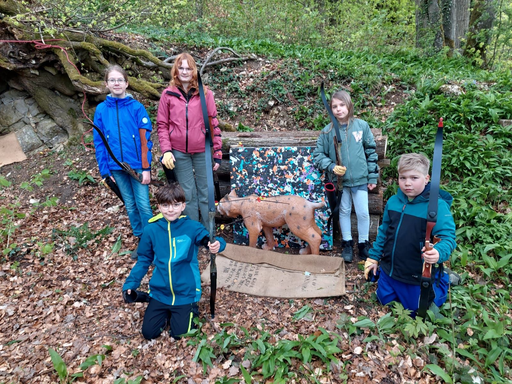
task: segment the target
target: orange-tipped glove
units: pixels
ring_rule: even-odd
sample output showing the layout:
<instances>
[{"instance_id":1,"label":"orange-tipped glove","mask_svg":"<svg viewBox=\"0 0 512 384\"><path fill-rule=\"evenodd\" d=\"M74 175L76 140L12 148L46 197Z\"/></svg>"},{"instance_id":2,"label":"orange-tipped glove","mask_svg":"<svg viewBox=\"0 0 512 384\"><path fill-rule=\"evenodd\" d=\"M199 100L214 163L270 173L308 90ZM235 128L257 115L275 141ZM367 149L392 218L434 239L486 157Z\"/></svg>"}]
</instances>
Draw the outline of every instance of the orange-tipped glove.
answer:
<instances>
[{"instance_id":1,"label":"orange-tipped glove","mask_svg":"<svg viewBox=\"0 0 512 384\"><path fill-rule=\"evenodd\" d=\"M338 176L344 176L344 175L346 172L346 167L342 166L340 166L336 165L333 170L334 173Z\"/></svg>"},{"instance_id":2,"label":"orange-tipped glove","mask_svg":"<svg viewBox=\"0 0 512 384\"><path fill-rule=\"evenodd\" d=\"M171 170L176 166L174 165L175 159L172 153L172 152L167 152L163 154L162 162L167 169Z\"/></svg>"},{"instance_id":3,"label":"orange-tipped glove","mask_svg":"<svg viewBox=\"0 0 512 384\"><path fill-rule=\"evenodd\" d=\"M368 276L371 269L373 269L374 276L376 274L378 265L378 261L375 260L370 258L367 258L364 265L364 275L366 279L367 280L368 280Z\"/></svg>"}]
</instances>

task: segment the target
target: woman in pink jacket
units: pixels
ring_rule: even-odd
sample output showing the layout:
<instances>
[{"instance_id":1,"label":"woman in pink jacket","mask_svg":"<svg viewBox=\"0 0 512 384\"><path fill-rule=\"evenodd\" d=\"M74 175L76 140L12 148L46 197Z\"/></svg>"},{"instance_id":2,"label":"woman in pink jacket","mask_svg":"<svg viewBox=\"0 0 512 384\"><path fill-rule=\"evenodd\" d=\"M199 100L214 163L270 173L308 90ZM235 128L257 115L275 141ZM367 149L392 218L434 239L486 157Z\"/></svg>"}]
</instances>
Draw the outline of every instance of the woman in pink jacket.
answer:
<instances>
[{"instance_id":1,"label":"woman in pink jacket","mask_svg":"<svg viewBox=\"0 0 512 384\"><path fill-rule=\"evenodd\" d=\"M171 78L170 85L162 93L158 108L157 121L160 148L163 154L162 162L167 178L172 173L168 170L174 170L175 177L185 192L186 200L186 206L184 213L192 219L199 221L199 210L203 225L208 228L208 192L205 153L205 128L198 88L197 73L197 67L195 61L189 53L182 53L176 59L170 72ZM213 133L213 145L214 171L219 168L222 157L221 147L222 143L218 120L216 107L212 91L205 87L204 89L210 125Z\"/></svg>"}]
</instances>

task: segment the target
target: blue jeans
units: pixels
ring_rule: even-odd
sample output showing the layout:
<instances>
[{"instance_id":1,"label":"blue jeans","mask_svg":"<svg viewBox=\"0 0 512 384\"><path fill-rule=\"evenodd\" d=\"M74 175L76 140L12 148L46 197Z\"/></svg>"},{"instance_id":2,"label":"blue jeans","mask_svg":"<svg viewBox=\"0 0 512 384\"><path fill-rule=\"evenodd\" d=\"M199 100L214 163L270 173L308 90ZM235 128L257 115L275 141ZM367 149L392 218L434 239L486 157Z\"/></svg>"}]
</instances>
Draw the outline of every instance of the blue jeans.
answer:
<instances>
[{"instance_id":1,"label":"blue jeans","mask_svg":"<svg viewBox=\"0 0 512 384\"><path fill-rule=\"evenodd\" d=\"M368 204L368 190L367 183L363 185L354 187L344 187L340 205L339 216L342 238L344 241L348 241L352 240L351 227L351 220L352 200L353 202L357 218L358 238L358 242L362 243L369 240L369 236L370 218Z\"/></svg>"},{"instance_id":2,"label":"blue jeans","mask_svg":"<svg viewBox=\"0 0 512 384\"><path fill-rule=\"evenodd\" d=\"M201 222L208 229L208 186L207 182L205 152L192 154L185 153L175 150L172 151L175 158L175 175L178 182L185 192L186 203L186 207L183 213L195 221L199 221L199 210L201 214Z\"/></svg>"},{"instance_id":3,"label":"blue jeans","mask_svg":"<svg viewBox=\"0 0 512 384\"><path fill-rule=\"evenodd\" d=\"M123 171L112 171L115 181L119 188L125 204L133 234L138 237L142 235L144 227L148 224L148 220L152 218L153 214L150 204L149 195L149 190L148 185L143 185L132 177L127 173ZM142 171L139 169L135 171L141 175Z\"/></svg>"}]
</instances>

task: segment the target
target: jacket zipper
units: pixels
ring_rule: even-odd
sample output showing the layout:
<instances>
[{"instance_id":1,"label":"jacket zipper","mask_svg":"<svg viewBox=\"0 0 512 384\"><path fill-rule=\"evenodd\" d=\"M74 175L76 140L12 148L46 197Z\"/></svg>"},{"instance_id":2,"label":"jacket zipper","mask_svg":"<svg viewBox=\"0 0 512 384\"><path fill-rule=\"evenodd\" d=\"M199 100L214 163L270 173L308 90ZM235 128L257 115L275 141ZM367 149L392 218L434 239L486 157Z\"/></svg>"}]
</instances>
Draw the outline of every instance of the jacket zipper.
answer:
<instances>
[{"instance_id":1,"label":"jacket zipper","mask_svg":"<svg viewBox=\"0 0 512 384\"><path fill-rule=\"evenodd\" d=\"M116 114L118 129L119 141L119 145L121 157L121 161L124 162L124 159L122 145L121 128L119 122L118 102L118 100L116 100L116 101Z\"/></svg>"},{"instance_id":2,"label":"jacket zipper","mask_svg":"<svg viewBox=\"0 0 512 384\"><path fill-rule=\"evenodd\" d=\"M187 100L185 105L186 107L186 153L188 153L188 132L189 134L188 125L188 100Z\"/></svg>"},{"instance_id":3,"label":"jacket zipper","mask_svg":"<svg viewBox=\"0 0 512 384\"><path fill-rule=\"evenodd\" d=\"M402 208L402 212L400 215L400 220L396 229L395 234L395 241L393 241L393 252L391 252L391 269L389 273L389 277L393 277L393 269L395 266L395 254L396 244L396 240L398 237L398 233L400 230L401 225L402 227L402 220L404 217L405 207L407 207L407 204L403 204L405 205Z\"/></svg>"},{"instance_id":4,"label":"jacket zipper","mask_svg":"<svg viewBox=\"0 0 512 384\"><path fill-rule=\"evenodd\" d=\"M135 135L132 135L132 140L133 138L135 152L137 156L137 159L139 162L140 158L139 160L139 155L137 147L136 138L135 140Z\"/></svg>"},{"instance_id":5,"label":"jacket zipper","mask_svg":"<svg viewBox=\"0 0 512 384\"><path fill-rule=\"evenodd\" d=\"M347 125L345 131L345 141L347 144L346 148L348 163L351 164L350 157L349 143L348 138L349 122L347 122ZM350 166L344 165L346 166L350 176L350 181L349 179L350 184L353 184L353 180L352 167Z\"/></svg>"},{"instance_id":6,"label":"jacket zipper","mask_svg":"<svg viewBox=\"0 0 512 384\"><path fill-rule=\"evenodd\" d=\"M170 305L174 305L175 301L175 296L173 288L172 279L172 272L171 263L173 256L173 249L174 251L174 257L175 255L176 250L175 245L173 248L173 240L174 240L171 235L170 224L170 222L168 222L168 226L169 246L169 260L168 265L169 283L172 296L172 304Z\"/></svg>"}]
</instances>

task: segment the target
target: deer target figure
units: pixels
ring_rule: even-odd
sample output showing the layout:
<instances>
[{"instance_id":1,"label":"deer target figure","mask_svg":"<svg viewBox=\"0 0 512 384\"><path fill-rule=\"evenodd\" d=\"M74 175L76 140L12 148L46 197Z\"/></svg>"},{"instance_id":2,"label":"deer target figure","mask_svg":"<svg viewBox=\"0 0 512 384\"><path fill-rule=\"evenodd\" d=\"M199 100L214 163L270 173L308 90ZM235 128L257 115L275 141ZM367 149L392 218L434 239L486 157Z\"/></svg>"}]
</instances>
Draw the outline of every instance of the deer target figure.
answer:
<instances>
[{"instance_id":1,"label":"deer target figure","mask_svg":"<svg viewBox=\"0 0 512 384\"><path fill-rule=\"evenodd\" d=\"M253 194L246 197L238 197L233 189L229 194L222 198L218 205L218 211L223 215L234 218L241 215L249 234L249 246L256 247L259 234L263 230L266 242L261 248L265 250L273 250L275 243L273 233L273 229L287 224L291 232L299 238L307 242L307 247L300 250L300 254L319 254L322 233L315 221L314 210L324 207L324 202L314 203L295 195L274 196L266 198L261 198Z\"/></svg>"}]
</instances>

